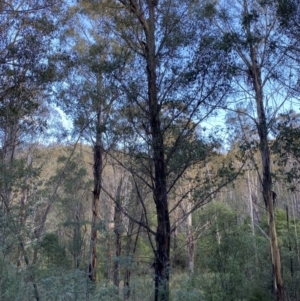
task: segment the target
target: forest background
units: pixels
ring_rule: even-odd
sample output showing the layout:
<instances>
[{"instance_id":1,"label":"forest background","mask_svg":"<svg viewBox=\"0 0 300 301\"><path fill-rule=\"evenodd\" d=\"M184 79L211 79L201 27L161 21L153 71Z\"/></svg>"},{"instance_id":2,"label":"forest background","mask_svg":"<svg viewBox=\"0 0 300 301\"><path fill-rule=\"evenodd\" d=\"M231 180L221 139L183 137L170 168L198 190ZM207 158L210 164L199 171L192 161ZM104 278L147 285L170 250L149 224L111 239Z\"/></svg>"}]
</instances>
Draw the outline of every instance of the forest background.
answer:
<instances>
[{"instance_id":1,"label":"forest background","mask_svg":"<svg viewBox=\"0 0 300 301\"><path fill-rule=\"evenodd\" d=\"M300 297L300 215L299 160L300 154L299 103L300 5L297 0L233 0L229 1L165 0L81 0L72 2L60 0L1 0L0 7L0 287L0 300L146 300L165 301L174 300L297 301ZM222 126L207 126L214 119L222 120ZM71 127L64 127L66 118Z\"/></svg>"}]
</instances>

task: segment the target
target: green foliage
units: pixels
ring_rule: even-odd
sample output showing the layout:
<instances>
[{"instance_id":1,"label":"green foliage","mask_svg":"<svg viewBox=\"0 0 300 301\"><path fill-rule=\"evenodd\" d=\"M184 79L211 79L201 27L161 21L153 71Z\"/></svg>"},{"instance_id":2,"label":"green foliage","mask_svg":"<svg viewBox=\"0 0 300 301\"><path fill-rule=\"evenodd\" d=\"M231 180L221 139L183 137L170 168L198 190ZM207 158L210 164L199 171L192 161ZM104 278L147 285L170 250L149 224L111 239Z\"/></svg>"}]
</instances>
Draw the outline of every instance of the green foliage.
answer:
<instances>
[{"instance_id":1,"label":"green foliage","mask_svg":"<svg viewBox=\"0 0 300 301\"><path fill-rule=\"evenodd\" d=\"M248 299L246 300L249 301L271 301L273 298L266 292L261 288L260 288L257 287L252 290Z\"/></svg>"},{"instance_id":2,"label":"green foliage","mask_svg":"<svg viewBox=\"0 0 300 301\"><path fill-rule=\"evenodd\" d=\"M194 274L197 279L195 288L199 288L204 296L203 300L235 300L244 301L251 295L258 283L261 285L261 290L264 294L268 295L267 283L263 279L267 279L265 274L260 275L257 264L265 265L268 258L265 253L268 248L268 242L265 238L260 242L257 238L252 236L251 228L249 226L249 220L245 219L243 223L239 223L237 217L237 213L231 208L219 202L207 205L199 214L197 218L201 224L207 224L207 229L199 239L197 245L197 272ZM257 254L260 254L258 259Z\"/></svg>"},{"instance_id":3,"label":"green foliage","mask_svg":"<svg viewBox=\"0 0 300 301\"><path fill-rule=\"evenodd\" d=\"M253 23L258 21L259 19L259 15L257 11L255 10L253 10L247 14L244 14L242 18L242 25L246 27L246 26L250 26L252 22L253 22Z\"/></svg>"},{"instance_id":4,"label":"green foliage","mask_svg":"<svg viewBox=\"0 0 300 301\"><path fill-rule=\"evenodd\" d=\"M86 285L87 276L84 272L77 269L75 270L68 270L64 267L55 266L57 267L48 267L43 273L39 275L38 284L39 289L42 300L53 301L62 301L71 300L78 301L85 300L86 296Z\"/></svg>"},{"instance_id":5,"label":"green foliage","mask_svg":"<svg viewBox=\"0 0 300 301\"><path fill-rule=\"evenodd\" d=\"M123 299L119 297L119 289L112 285L105 286L103 285L97 290L92 299L92 300L107 301L120 301Z\"/></svg>"},{"instance_id":6,"label":"green foliage","mask_svg":"<svg viewBox=\"0 0 300 301\"><path fill-rule=\"evenodd\" d=\"M237 168L251 157L251 169L259 170L258 151L262 144L257 139L259 126L253 103L253 73L259 71L265 98L271 103L275 97L268 91L281 91L280 97L298 96L298 57L300 4L295 0L264 0L247 2L237 1L221 7L227 1L162 1L156 6L154 1L134 1L137 7L123 5L127 1L119 1L119 5L110 5L105 1L77 1L65 17L59 18L60 12L65 13L63 1L1 1L0 8L0 198L1 203L0 222L0 300L34 301L33 284L37 286L41 300L85 300L89 292L89 300L121 300L122 278L126 267L131 269L131 301L153 300L153 268L154 254L147 235L154 241L157 224L153 192L161 183L168 195L168 213L178 232L177 239L176 259L170 278L172 300L234 301L271 301L271 270L268 238L262 232L268 233L265 211L261 208L260 185L254 184L258 214L255 229L251 228L248 200L252 196L244 182L243 173L234 185L225 185L236 178ZM275 217L283 269L285 293L290 301L299 297L300 266L298 234L300 230L299 213L295 210L288 226L284 206L290 206L287 184L296 200L300 176L299 167L300 147L299 114L293 111L277 116L284 105L271 108L264 102L269 136L275 138L271 143L274 163L273 183L282 191ZM78 134L92 144L95 132L101 136L104 162L100 211L101 219L97 226L99 247L97 251L97 283L90 285L86 271L89 258L89 239L92 186L92 155L82 155L91 151L90 146L84 146L69 161L70 147L56 147L38 150L39 159L31 164L25 158L32 146L41 142L38 135L45 130L49 116L48 101L55 99L71 118ZM138 197L143 200L142 224L148 222L148 231L141 227L135 253L131 254L137 229L132 226L132 246L126 251L127 236L122 237L122 255L114 258L114 237L111 218L104 215L114 206L112 201L116 178L134 176L139 194L134 194L131 180L121 186L123 210L140 220L141 210L135 203ZM193 276L187 276L186 249L186 224L184 219L177 222L185 213L184 202L175 204L182 197L188 199L195 208L213 200L199 212L193 212L196 250L195 271ZM207 139L202 123L217 110L232 111L226 118L234 130L231 153L219 154L222 146L227 148L224 138L218 140L216 131ZM112 285L113 263L119 264L121 284L119 289ZM113 161L121 170L110 183L109 165ZM122 235L131 228L127 216L122 215ZM149 48L146 42L155 38L154 56L149 60ZM151 24L151 14L146 10L147 3L153 4L155 24ZM164 139L154 152L156 130ZM42 226L45 233L40 242L36 232ZM58 32L68 22L69 29L59 36ZM41 224L49 207L50 211L45 226ZM157 74L149 76L152 63ZM166 177L156 181L156 175L165 173ZM67 42L54 53L62 39ZM154 155L164 152L158 161ZM184 197L186 185L191 190ZM167 167L157 174L160 165ZM228 102L226 96L234 91ZM40 161L48 161L39 168Z\"/></svg>"},{"instance_id":7,"label":"green foliage","mask_svg":"<svg viewBox=\"0 0 300 301\"><path fill-rule=\"evenodd\" d=\"M56 265L65 266L66 267L69 263L66 259L66 254L65 247L60 244L59 239L57 234L53 233L46 233L42 239L41 244L41 251L42 255L46 257L47 261L46 262L51 265L52 264Z\"/></svg>"},{"instance_id":8,"label":"green foliage","mask_svg":"<svg viewBox=\"0 0 300 301\"><path fill-rule=\"evenodd\" d=\"M299 6L296 0L279 0L278 2L277 9L277 13L280 19L281 25L283 27L289 29L287 30L291 30L291 28L290 27L297 24L297 21L299 17L298 13L299 9Z\"/></svg>"},{"instance_id":9,"label":"green foliage","mask_svg":"<svg viewBox=\"0 0 300 301\"><path fill-rule=\"evenodd\" d=\"M215 3L210 2L206 2L203 7L201 11L202 15L203 16L207 18L211 18L215 16L217 13L217 11Z\"/></svg>"},{"instance_id":10,"label":"green foliage","mask_svg":"<svg viewBox=\"0 0 300 301\"><path fill-rule=\"evenodd\" d=\"M17 274L17 272L14 266L6 260L4 258L1 254L0 256L0 299L3 300L11 301L16 300L16 297L18 293L19 288L19 284L20 278Z\"/></svg>"},{"instance_id":11,"label":"green foliage","mask_svg":"<svg viewBox=\"0 0 300 301\"><path fill-rule=\"evenodd\" d=\"M175 292L175 296L173 300L176 301L186 300L193 301L197 301L206 300L204 295L199 289L199 287L202 287L201 283L199 283L200 279L196 277L191 277L193 278L185 279L181 279L180 287L178 288L174 288ZM172 284L172 289L174 285L173 279Z\"/></svg>"},{"instance_id":12,"label":"green foliage","mask_svg":"<svg viewBox=\"0 0 300 301\"><path fill-rule=\"evenodd\" d=\"M299 116L295 111L291 110L289 112L280 115L277 122L274 127L274 131L276 134L276 138L272 144L272 150L276 157L276 163L278 167L277 173L276 177L286 182L289 187L291 191L295 191L296 187L296 183L299 183L300 179L300 173L298 164L298 159L300 155L300 151L299 144L300 139L299 122L298 123Z\"/></svg>"},{"instance_id":13,"label":"green foliage","mask_svg":"<svg viewBox=\"0 0 300 301\"><path fill-rule=\"evenodd\" d=\"M171 237L171 243L172 247L171 249L172 269L172 273L176 274L185 271L187 267L187 259L186 248L182 248L182 246L186 246L186 233L178 233L176 237L177 238ZM176 245L173 244L175 244L174 240L176 239Z\"/></svg>"}]
</instances>

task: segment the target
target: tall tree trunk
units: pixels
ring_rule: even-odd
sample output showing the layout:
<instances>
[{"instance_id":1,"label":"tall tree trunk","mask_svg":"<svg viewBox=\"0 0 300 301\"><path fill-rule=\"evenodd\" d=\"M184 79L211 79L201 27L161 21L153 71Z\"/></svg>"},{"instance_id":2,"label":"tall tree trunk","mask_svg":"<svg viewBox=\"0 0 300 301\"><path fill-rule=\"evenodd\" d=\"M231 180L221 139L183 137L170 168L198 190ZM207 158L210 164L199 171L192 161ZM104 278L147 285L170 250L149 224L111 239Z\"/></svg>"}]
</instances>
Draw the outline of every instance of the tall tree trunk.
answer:
<instances>
[{"instance_id":1,"label":"tall tree trunk","mask_svg":"<svg viewBox=\"0 0 300 301\"><path fill-rule=\"evenodd\" d=\"M15 160L16 149L18 140L18 119L17 121L13 118L11 119L8 117L4 131L3 141L1 141L3 145L1 149L0 157L2 162L1 163L1 168L5 170L1 171L8 174L13 173L13 164ZM3 194L1 198L2 202L2 225L3 223L2 230L2 245L5 245L5 241L7 236L7 231L9 227L8 222L9 219L8 212L11 206L12 193L12 189L11 184L6 179L3 184ZM20 245L18 249L21 249Z\"/></svg>"},{"instance_id":2,"label":"tall tree trunk","mask_svg":"<svg viewBox=\"0 0 300 301\"><path fill-rule=\"evenodd\" d=\"M155 301L169 301L169 287L170 243L170 223L168 206L166 182L166 170L164 154L164 145L159 116L159 112L160 110L157 97L156 76L156 62L155 51L154 28L154 5L149 3L149 15L150 19L149 26L149 33L147 37L147 42L149 51L147 55L147 66L148 88L150 124L151 128L152 140L153 157L155 172L155 176L154 199L156 207L157 219L156 243L155 260Z\"/></svg>"},{"instance_id":3,"label":"tall tree trunk","mask_svg":"<svg viewBox=\"0 0 300 301\"><path fill-rule=\"evenodd\" d=\"M165 155L164 142L160 118L160 106L158 101L157 80L157 64L155 40L155 7L158 1L147 1L149 16L147 20L143 17L142 21L146 39L146 44L144 48L144 55L146 62L148 89L148 102L149 118L152 140L152 147L154 171L154 187L153 196L156 207L157 221L156 240L155 261L154 265L155 271L155 301L169 301L169 284L170 250L170 220L168 207L167 190ZM135 1L130 2L135 4Z\"/></svg>"},{"instance_id":4,"label":"tall tree trunk","mask_svg":"<svg viewBox=\"0 0 300 301\"><path fill-rule=\"evenodd\" d=\"M250 176L250 172L248 169L247 174L248 190L249 208L250 212L251 226L253 243L253 247L255 256L255 261L257 265L258 263L257 248L256 244L255 235L254 214L253 201L254 192L252 179Z\"/></svg>"},{"instance_id":5,"label":"tall tree trunk","mask_svg":"<svg viewBox=\"0 0 300 301\"><path fill-rule=\"evenodd\" d=\"M191 277L194 273L194 268L195 248L195 241L194 234L192 230L192 214L189 214L187 218L187 241L188 261L188 266L190 275ZM187 204L187 211L188 213L191 209L191 203L190 197Z\"/></svg>"},{"instance_id":6,"label":"tall tree trunk","mask_svg":"<svg viewBox=\"0 0 300 301\"><path fill-rule=\"evenodd\" d=\"M216 237L218 245L222 244L221 243L221 234L219 230L218 221L218 215L216 211L215 200L215 195L213 193L212 187L210 190L211 194L211 199L213 203L214 207L214 211L215 215L214 218L216 226ZM211 176L208 165L206 163L206 172L209 178L210 184L211 182ZM222 197L221 198L222 200Z\"/></svg>"},{"instance_id":7,"label":"tall tree trunk","mask_svg":"<svg viewBox=\"0 0 300 301\"><path fill-rule=\"evenodd\" d=\"M157 99L156 82L156 73L151 66L154 59L154 50L147 67L148 72L150 107L151 128L153 144L152 143L153 151L153 156L155 172L155 176L154 199L156 207L157 221L156 240L155 263L155 301L169 301L169 276L170 254L170 220L169 215L166 182L166 169L164 155L164 149L163 136L161 132L159 116L159 111Z\"/></svg>"},{"instance_id":8,"label":"tall tree trunk","mask_svg":"<svg viewBox=\"0 0 300 301\"><path fill-rule=\"evenodd\" d=\"M172 238L173 238L173 251L172 268L175 269L179 264L178 247L178 227L176 226L173 232ZM178 213L179 209L178 206L174 211L174 220L176 220L178 219L179 211Z\"/></svg>"},{"instance_id":9,"label":"tall tree trunk","mask_svg":"<svg viewBox=\"0 0 300 301\"><path fill-rule=\"evenodd\" d=\"M20 222L20 235L23 236L23 229L25 228L26 218L26 210L28 198L29 190L27 186L27 177L26 177L24 185L25 187L22 192L22 195L20 203L19 224ZM18 256L17 267L20 268L21 268L22 256L22 247L19 243L18 248Z\"/></svg>"},{"instance_id":10,"label":"tall tree trunk","mask_svg":"<svg viewBox=\"0 0 300 301\"><path fill-rule=\"evenodd\" d=\"M253 178L255 177L252 174L250 180L252 184L252 196L251 194L253 208L254 212L254 221L258 224L260 224L260 216L258 200L257 190L258 184L257 186L258 178L258 177Z\"/></svg>"},{"instance_id":11,"label":"tall tree trunk","mask_svg":"<svg viewBox=\"0 0 300 301\"><path fill-rule=\"evenodd\" d=\"M256 50L254 46L250 46L251 61L251 65L248 66L252 81L255 94L256 105L258 120L257 125L259 137L259 147L262 163L262 178L261 180L263 197L268 216L269 233L272 264L274 289L277 301L283 301L284 299L282 275L281 274L281 262L277 238L277 235L275 221L274 204L276 199L276 195L272 189L272 177L271 170L270 151L268 137L267 121L265 111L263 99L263 89L261 77L261 69L257 62L258 62Z\"/></svg>"},{"instance_id":12,"label":"tall tree trunk","mask_svg":"<svg viewBox=\"0 0 300 301\"><path fill-rule=\"evenodd\" d=\"M287 222L288 238L288 244L290 255L290 270L292 281L294 281L294 269L292 253L291 239L290 235L290 231L289 218L288 205L286 205L286 216Z\"/></svg>"},{"instance_id":13,"label":"tall tree trunk","mask_svg":"<svg viewBox=\"0 0 300 301\"><path fill-rule=\"evenodd\" d=\"M96 282L96 278L97 244L97 234L98 230L97 229L99 221L99 215L100 197L102 181L102 168L103 170L102 153L101 118L101 113L100 110L97 114L97 124L96 139L94 147L94 163L93 167L94 181L93 197L92 206L92 217L91 232L90 247L89 270L89 278L93 283Z\"/></svg>"},{"instance_id":14,"label":"tall tree trunk","mask_svg":"<svg viewBox=\"0 0 300 301\"><path fill-rule=\"evenodd\" d=\"M29 278L33 286L34 295L36 300L36 301L40 301L40 297L38 287L36 283L36 282L33 271L32 270L29 261L28 256L25 249L24 244L21 237L19 235L19 244L21 248L24 258L25 263L27 267L29 270Z\"/></svg>"},{"instance_id":15,"label":"tall tree trunk","mask_svg":"<svg viewBox=\"0 0 300 301\"><path fill-rule=\"evenodd\" d=\"M262 193L268 217L269 234L270 244L270 251L272 260L273 280L273 287L277 301L284 301L283 282L281 272L281 262L277 238L274 207L276 196L272 189L272 176L271 169L270 150L268 136L268 127L264 103L261 63L264 63L263 58L258 56L258 46L253 38L253 34L250 22L246 21L243 24L248 39L249 55L249 60L242 54L240 54L247 68L247 75L254 91L254 96L256 104L257 121L256 123L259 139L259 148L262 164L262 174L260 177L260 183L262 187ZM243 16L250 16L248 5L248 0L243 0Z\"/></svg>"},{"instance_id":16,"label":"tall tree trunk","mask_svg":"<svg viewBox=\"0 0 300 301\"><path fill-rule=\"evenodd\" d=\"M81 248L82 240L81 236L80 219L80 214L81 204L77 204L75 210L75 215L74 217L75 223L73 231L73 249L74 265L74 269L78 269L80 266Z\"/></svg>"},{"instance_id":17,"label":"tall tree trunk","mask_svg":"<svg viewBox=\"0 0 300 301\"><path fill-rule=\"evenodd\" d=\"M155 271L155 301L169 301L169 278L170 256L170 239L171 231L167 192L167 179L163 131L161 128L160 111L161 109L158 98L157 81L157 73L158 59L156 55L155 28L155 24L157 20L155 13L158 0L149 0L145 1L145 5L135 0L129 0L129 5L124 0L119 0L125 7L129 8L132 14L136 17L142 28L145 37L145 41L139 40L140 44L143 50L143 55L146 64L147 82L147 102L148 108L147 116L150 127L152 156L151 157L154 169L153 182L153 197L156 207L157 223L157 227L155 235L155 251L154 249L155 261L153 265Z\"/></svg>"},{"instance_id":18,"label":"tall tree trunk","mask_svg":"<svg viewBox=\"0 0 300 301\"><path fill-rule=\"evenodd\" d=\"M134 227L134 222L131 220L129 220L129 224L127 237L126 248L126 255L128 258L130 257L129 263L126 266L125 272L124 275L124 300L129 300L131 292L130 286L131 268L132 263L134 254L135 254L139 237L141 228L141 225L139 224L132 251L131 250L132 238ZM143 222L143 211L141 217L140 221Z\"/></svg>"},{"instance_id":19,"label":"tall tree trunk","mask_svg":"<svg viewBox=\"0 0 300 301\"><path fill-rule=\"evenodd\" d=\"M126 267L124 273L124 300L129 300L131 291L130 290L130 282L132 258L131 252L132 236L134 227L134 223L133 221L129 219L129 223L128 228L126 240L126 257L128 258L128 262L126 265ZM137 236L139 233L138 231L138 233Z\"/></svg>"},{"instance_id":20,"label":"tall tree trunk","mask_svg":"<svg viewBox=\"0 0 300 301\"><path fill-rule=\"evenodd\" d=\"M119 288L120 279L119 278L119 259L121 255L121 247L122 249L121 240L122 235L121 230L121 218L122 218L120 206L121 206L121 190L123 182L121 177L119 184L116 190L116 197L114 209L114 224L115 244L115 256L114 260L113 277L113 281L115 286Z\"/></svg>"},{"instance_id":21,"label":"tall tree trunk","mask_svg":"<svg viewBox=\"0 0 300 301\"><path fill-rule=\"evenodd\" d=\"M252 193L253 195L252 185L250 177L250 172L248 169L247 174L248 193L249 205L251 224L252 235L255 236L254 218L254 211L253 206Z\"/></svg>"},{"instance_id":22,"label":"tall tree trunk","mask_svg":"<svg viewBox=\"0 0 300 301\"><path fill-rule=\"evenodd\" d=\"M28 182L28 177L29 179L28 173L25 177L23 185L24 188L22 190L22 196L20 202L20 211L19 215L20 221L19 219L20 225L20 235L23 236L23 233L27 219L26 213L28 200L29 191ZM18 249L18 260L17 265L19 269L21 267L22 257L22 248L19 244ZM31 150L30 149L27 155L27 167L28 169L32 167L32 162L33 162Z\"/></svg>"}]
</instances>

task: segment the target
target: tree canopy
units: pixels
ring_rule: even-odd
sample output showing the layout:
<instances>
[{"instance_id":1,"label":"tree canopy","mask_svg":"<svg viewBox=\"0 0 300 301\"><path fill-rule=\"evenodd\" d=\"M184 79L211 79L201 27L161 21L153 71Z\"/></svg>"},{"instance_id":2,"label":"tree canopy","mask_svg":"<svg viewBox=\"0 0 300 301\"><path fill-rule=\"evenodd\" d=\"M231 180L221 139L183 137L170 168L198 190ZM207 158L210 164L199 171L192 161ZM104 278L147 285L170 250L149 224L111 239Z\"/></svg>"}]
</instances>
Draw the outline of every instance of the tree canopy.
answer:
<instances>
[{"instance_id":1,"label":"tree canopy","mask_svg":"<svg viewBox=\"0 0 300 301\"><path fill-rule=\"evenodd\" d=\"M48 1L6 0L0 3L0 253L0 300L150 300L159 301L184 300L299 300L299 232L300 228L299 183L299 53L300 29L298 0L259 1L113 0Z\"/></svg>"}]
</instances>

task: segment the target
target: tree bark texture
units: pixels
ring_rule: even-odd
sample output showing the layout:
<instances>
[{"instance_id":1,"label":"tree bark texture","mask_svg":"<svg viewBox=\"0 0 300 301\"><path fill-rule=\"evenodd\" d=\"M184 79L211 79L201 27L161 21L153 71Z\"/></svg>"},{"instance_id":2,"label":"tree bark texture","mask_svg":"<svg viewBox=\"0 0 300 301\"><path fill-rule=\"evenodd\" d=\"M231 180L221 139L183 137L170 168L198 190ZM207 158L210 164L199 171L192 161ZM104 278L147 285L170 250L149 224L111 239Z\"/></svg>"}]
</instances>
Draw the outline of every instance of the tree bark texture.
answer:
<instances>
[{"instance_id":1,"label":"tree bark texture","mask_svg":"<svg viewBox=\"0 0 300 301\"><path fill-rule=\"evenodd\" d=\"M157 79L156 69L157 67L157 60L155 54L155 6L153 1L149 1L148 4L149 14L148 31L146 31L146 40L145 55L147 66L148 96L149 117L152 140L152 146L154 169L154 187L153 196L156 207L157 221L156 240L155 261L154 265L155 271L155 301L169 301L169 284L170 250L170 222L168 206L167 191L166 170L163 134L161 129L160 114L160 107L158 102Z\"/></svg>"},{"instance_id":2,"label":"tree bark texture","mask_svg":"<svg viewBox=\"0 0 300 301\"><path fill-rule=\"evenodd\" d=\"M190 213L187 218L187 245L188 261L188 265L190 277L191 276L195 275L194 274L195 250L195 239L193 231L192 218L192 214ZM192 199L190 191L188 195L187 208L187 212L190 212L191 210L191 205Z\"/></svg>"},{"instance_id":3,"label":"tree bark texture","mask_svg":"<svg viewBox=\"0 0 300 301\"><path fill-rule=\"evenodd\" d=\"M116 190L116 203L114 209L114 224L115 244L115 255L114 262L113 279L114 285L119 288L120 279L119 278L119 259L121 255L121 250L122 246L121 242L122 234L121 229L121 225L122 215L120 207L121 205L121 190L123 182L121 178L118 186Z\"/></svg>"},{"instance_id":4,"label":"tree bark texture","mask_svg":"<svg viewBox=\"0 0 300 301\"><path fill-rule=\"evenodd\" d=\"M263 89L261 77L261 69L257 62L257 55L254 46L250 46L251 62L251 66L249 66L249 73L251 74L253 86L255 93L256 106L258 119L257 125L259 137L259 147L262 163L262 181L261 179L263 197L268 216L269 233L273 275L274 289L277 301L284 301L283 282L281 272L281 261L277 238L277 234L276 230L274 205L276 196L272 189L272 178L271 169L270 150L268 138L267 120L264 107L263 96Z\"/></svg>"},{"instance_id":5,"label":"tree bark texture","mask_svg":"<svg viewBox=\"0 0 300 301\"><path fill-rule=\"evenodd\" d=\"M73 252L74 264L74 268L77 269L80 267L81 247L82 242L80 224L80 204L77 204L75 210L74 218L75 222L73 232Z\"/></svg>"},{"instance_id":6,"label":"tree bark texture","mask_svg":"<svg viewBox=\"0 0 300 301\"><path fill-rule=\"evenodd\" d=\"M195 249L195 241L194 236L192 230L192 218L191 213L188 217L187 222L188 222L187 229L187 240L188 258L188 264L190 276L193 276L194 272L194 267Z\"/></svg>"},{"instance_id":7,"label":"tree bark texture","mask_svg":"<svg viewBox=\"0 0 300 301\"><path fill-rule=\"evenodd\" d=\"M126 254L129 263L126 266L124 273L124 300L129 300L131 291L130 288L131 267L132 262L131 253L132 237L134 226L134 222L131 220L129 220L129 224L128 229L126 240ZM138 230L137 236L139 235L139 231ZM132 257L133 255L134 251L133 253L132 251ZM129 259L130 257L130 261Z\"/></svg>"},{"instance_id":8,"label":"tree bark texture","mask_svg":"<svg viewBox=\"0 0 300 301\"><path fill-rule=\"evenodd\" d=\"M124 273L124 300L130 300L131 290L130 284L132 265L134 257L137 247L138 241L141 231L141 224L138 225L137 231L135 235L135 239L134 242L132 237L134 234L134 227L135 223L130 219L129 222L126 240L126 256L128 259ZM144 218L144 214L142 211L140 221L143 222ZM132 246L133 243L133 248Z\"/></svg>"},{"instance_id":9,"label":"tree bark texture","mask_svg":"<svg viewBox=\"0 0 300 301\"><path fill-rule=\"evenodd\" d=\"M134 0L129 0L129 8L124 0L119 1L126 6L139 22L145 37L145 41L139 41L143 46L143 56L146 64L147 86L147 91L148 121L150 126L152 159L154 169L153 182L153 198L156 206L157 224L155 239L156 243L154 253L155 257L155 261L153 265L155 272L155 301L169 301L169 278L170 256L170 220L168 207L167 188L167 179L163 130L161 129L160 110L160 106L158 98L157 79L157 70L158 64L156 54L155 29L156 19L155 13L159 1L146 0L143 4ZM144 10L147 9L147 16Z\"/></svg>"},{"instance_id":10,"label":"tree bark texture","mask_svg":"<svg viewBox=\"0 0 300 301\"><path fill-rule=\"evenodd\" d=\"M98 231L97 229L99 221L99 213L100 197L102 181L101 177L102 177L103 162L102 162L101 125L101 115L99 111L97 114L97 126L96 141L94 147L94 164L93 168L94 180L93 199L92 204L92 217L91 232L90 247L89 270L89 278L92 282L96 282L97 247L97 237Z\"/></svg>"}]
</instances>

